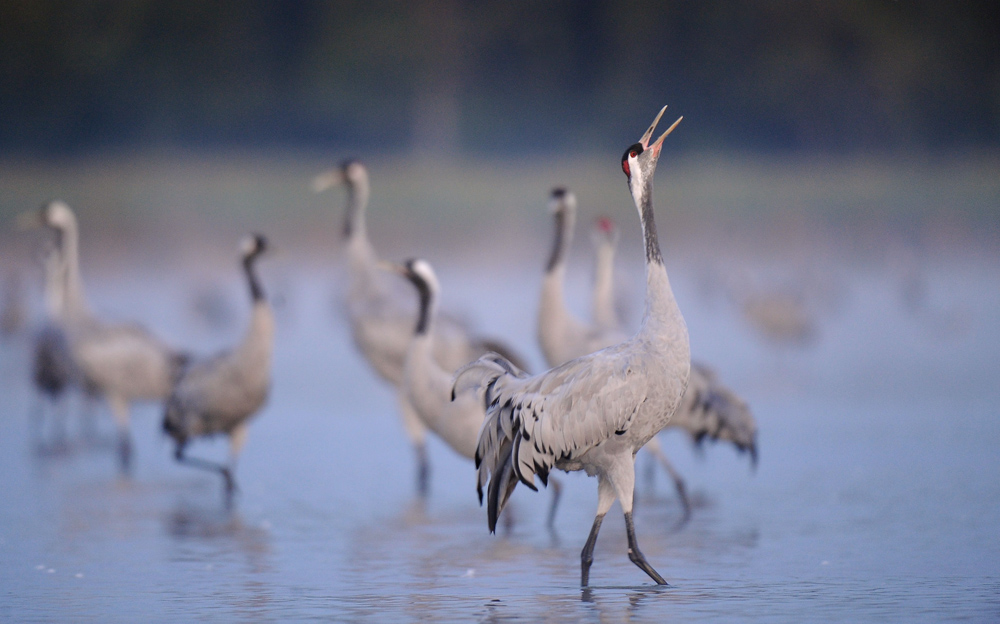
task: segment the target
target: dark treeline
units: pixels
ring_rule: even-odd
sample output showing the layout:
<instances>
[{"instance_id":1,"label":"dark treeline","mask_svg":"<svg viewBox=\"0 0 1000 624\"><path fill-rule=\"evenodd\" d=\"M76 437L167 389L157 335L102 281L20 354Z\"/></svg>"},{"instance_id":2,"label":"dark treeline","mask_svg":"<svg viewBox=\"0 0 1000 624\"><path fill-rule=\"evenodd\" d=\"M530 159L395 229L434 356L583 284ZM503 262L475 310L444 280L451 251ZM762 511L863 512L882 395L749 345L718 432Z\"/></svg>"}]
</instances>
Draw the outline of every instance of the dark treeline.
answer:
<instances>
[{"instance_id":1,"label":"dark treeline","mask_svg":"<svg viewBox=\"0 0 1000 624\"><path fill-rule=\"evenodd\" d=\"M861 151L951 153L1000 147L1000 3L874 0L855 2L494 2L439 0L428 2L208 1L82 1L6 0L0 4L0 152L7 154L70 154L110 148L251 146L255 147L318 146L387 151L509 153L589 150L633 136L664 102L696 128L672 138L678 148L782 152L856 153Z\"/></svg>"}]
</instances>

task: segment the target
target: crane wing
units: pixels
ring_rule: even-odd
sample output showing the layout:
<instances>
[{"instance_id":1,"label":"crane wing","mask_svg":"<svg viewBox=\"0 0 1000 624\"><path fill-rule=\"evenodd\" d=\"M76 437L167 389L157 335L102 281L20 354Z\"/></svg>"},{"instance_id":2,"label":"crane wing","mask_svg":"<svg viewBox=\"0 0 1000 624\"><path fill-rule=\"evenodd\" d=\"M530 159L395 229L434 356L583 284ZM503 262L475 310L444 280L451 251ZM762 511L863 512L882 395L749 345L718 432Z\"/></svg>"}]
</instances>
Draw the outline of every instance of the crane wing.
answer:
<instances>
[{"instance_id":1,"label":"crane wing","mask_svg":"<svg viewBox=\"0 0 1000 624\"><path fill-rule=\"evenodd\" d=\"M680 404L671 421L671 425L685 429L699 445L706 438L713 440L729 440L741 451L749 451L752 462L756 462L756 439L757 425L753 415L745 401L729 388L720 382L713 370L703 364L692 362L689 384Z\"/></svg>"},{"instance_id":2,"label":"crane wing","mask_svg":"<svg viewBox=\"0 0 1000 624\"><path fill-rule=\"evenodd\" d=\"M645 384L634 384L633 376L644 372L628 349L616 346L571 361L547 372L530 377L496 354L487 355L456 372L455 385L458 392L476 385L484 389L487 417L481 429L475 458L478 470L477 490L482 501L484 485L489 482L488 504L491 531L495 529L496 519L518 481L535 490L534 476L538 475L545 485L549 471L559 462L571 462L611 437L624 434L645 398Z\"/></svg>"}]
</instances>

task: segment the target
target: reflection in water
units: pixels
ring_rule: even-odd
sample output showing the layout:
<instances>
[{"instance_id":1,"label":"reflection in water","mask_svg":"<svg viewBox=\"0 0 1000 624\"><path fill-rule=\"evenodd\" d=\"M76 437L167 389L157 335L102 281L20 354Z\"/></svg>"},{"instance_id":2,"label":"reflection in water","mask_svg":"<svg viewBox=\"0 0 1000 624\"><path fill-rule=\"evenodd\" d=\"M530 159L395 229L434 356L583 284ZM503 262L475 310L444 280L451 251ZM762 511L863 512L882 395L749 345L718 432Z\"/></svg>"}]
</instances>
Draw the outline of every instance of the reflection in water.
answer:
<instances>
[{"instance_id":1,"label":"reflection in water","mask_svg":"<svg viewBox=\"0 0 1000 624\"><path fill-rule=\"evenodd\" d=\"M190 562L204 562L205 571L227 576L239 583L231 592L221 592L215 596L229 602L233 610L251 620L257 620L270 614L273 601L273 586L268 577L273 572L270 528L266 522L256 526L246 523L238 511L218 507L203 508L182 500L164 518L166 533L177 542L181 550L180 557ZM231 575L226 569L232 565L238 569Z\"/></svg>"},{"instance_id":2,"label":"reflection in water","mask_svg":"<svg viewBox=\"0 0 1000 624\"><path fill-rule=\"evenodd\" d=\"M657 598L668 596L673 589L669 586L659 586L653 585L637 587L604 587L600 588L590 587L582 589L580 600L588 606L599 622L628 622L635 618L640 618L643 612L643 607L654 603ZM608 591L608 596L601 595L603 589ZM622 601L623 595L626 600Z\"/></svg>"}]
</instances>

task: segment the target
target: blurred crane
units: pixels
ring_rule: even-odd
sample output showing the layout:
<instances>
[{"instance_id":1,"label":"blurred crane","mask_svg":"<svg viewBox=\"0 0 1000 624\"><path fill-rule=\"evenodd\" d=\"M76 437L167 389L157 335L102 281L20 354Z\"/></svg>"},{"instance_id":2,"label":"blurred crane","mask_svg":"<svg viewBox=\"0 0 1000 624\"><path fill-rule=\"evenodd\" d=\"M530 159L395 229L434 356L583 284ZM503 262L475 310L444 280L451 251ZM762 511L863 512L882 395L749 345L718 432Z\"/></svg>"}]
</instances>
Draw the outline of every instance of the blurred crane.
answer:
<instances>
[{"instance_id":1,"label":"blurred crane","mask_svg":"<svg viewBox=\"0 0 1000 624\"><path fill-rule=\"evenodd\" d=\"M38 399L32 419L36 436L37 448L41 451L48 446L44 441L46 413L50 414L55 427L55 447L65 441L65 393L79 375L73 364L70 346L63 327L65 288L65 264L55 244L48 241L40 254L44 272L44 299L46 315L42 324L35 333L32 372L32 378Z\"/></svg>"},{"instance_id":2,"label":"blurred crane","mask_svg":"<svg viewBox=\"0 0 1000 624\"><path fill-rule=\"evenodd\" d=\"M129 407L130 403L143 400L162 401L169 393L171 385L185 358L138 325L104 323L90 309L85 296L79 266L79 234L76 216L68 205L60 201L46 203L39 211L23 214L19 220L23 225L42 225L57 231L60 254L65 264L64 325L74 364L82 374L82 383L92 387L108 401L118 429L118 448L119 462L123 471L128 471L131 465L132 449Z\"/></svg>"},{"instance_id":3,"label":"blurred crane","mask_svg":"<svg viewBox=\"0 0 1000 624\"><path fill-rule=\"evenodd\" d=\"M387 268L407 278L416 287L420 303L412 340L406 353L401 391L425 426L440 437L455 452L471 460L475 457L478 435L487 414L481 393L470 391L452 396L452 372L442 368L433 357L433 339L436 325L440 285L431 265L426 260L414 259L402 265L386 264ZM561 489L557 481L553 478L553 494L546 525L553 527Z\"/></svg>"},{"instance_id":4,"label":"blurred crane","mask_svg":"<svg viewBox=\"0 0 1000 624\"><path fill-rule=\"evenodd\" d=\"M365 166L355 160L347 160L337 169L317 176L313 182L313 190L318 193L337 185L344 185L347 190L347 202L342 232L344 240L348 280L344 301L354 344L379 376L395 388L405 431L416 451L417 463L417 490L422 497L427 494L429 480L429 462L425 447L426 428L401 389L405 356L412 336L417 307L412 290L399 280L392 281L378 266L378 257L368 238L365 215L370 193L369 175ZM486 352L497 351L513 357L511 350L495 340L474 336L468 328L454 317L442 312L438 317L433 338L433 356L443 369L452 371Z\"/></svg>"},{"instance_id":5,"label":"blurred crane","mask_svg":"<svg viewBox=\"0 0 1000 624\"><path fill-rule=\"evenodd\" d=\"M249 287L252 309L249 328L238 346L207 359L191 363L181 373L167 401L162 427L176 442L175 457L177 461L201 468L216 471L223 477L226 497L229 503L235 490L233 471L240 452L246 440L249 420L264 404L268 396L271 380L270 372L274 330L273 313L255 272L255 262L268 248L266 239L258 234L244 239L241 244L242 264ZM184 455L187 445L195 438L221 434L228 435L230 443L230 462L226 465Z\"/></svg>"}]
</instances>

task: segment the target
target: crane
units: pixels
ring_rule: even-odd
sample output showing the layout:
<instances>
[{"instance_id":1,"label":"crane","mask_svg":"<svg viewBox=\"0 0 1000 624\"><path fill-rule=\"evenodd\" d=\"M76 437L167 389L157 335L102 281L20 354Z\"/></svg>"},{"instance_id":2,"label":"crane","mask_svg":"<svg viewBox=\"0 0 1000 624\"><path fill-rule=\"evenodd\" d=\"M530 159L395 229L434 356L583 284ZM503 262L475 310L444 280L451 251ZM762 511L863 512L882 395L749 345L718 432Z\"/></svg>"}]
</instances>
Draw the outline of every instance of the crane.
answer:
<instances>
[{"instance_id":1,"label":"crane","mask_svg":"<svg viewBox=\"0 0 1000 624\"><path fill-rule=\"evenodd\" d=\"M652 198L654 173L664 140L682 119L678 120L651 144L650 138L667 107L663 108L639 141L626 149L620 162L641 221L645 251L646 305L640 330L623 342L572 360L532 377L498 354L488 354L456 371L453 390L455 396L472 387L484 392L488 414L480 434L476 454L480 502L486 485L488 525L491 531L518 481L535 490L535 476L545 484L553 467L566 471L582 470L598 479L598 506L590 534L581 553L581 585L587 588L598 531L614 500L619 499L625 517L629 559L661 586L667 583L639 551L632 515L635 453L669 422L687 386L690 368L690 351L686 324L672 292L656 231Z\"/></svg>"},{"instance_id":2,"label":"crane","mask_svg":"<svg viewBox=\"0 0 1000 624\"><path fill-rule=\"evenodd\" d=\"M681 403L667 427L684 431L697 447L707 440L729 440L740 453L749 452L752 467L757 463L757 423L746 402L737 394L719 381L717 374L706 364L692 360L689 384ZM592 315L594 324L610 335L621 326L614 299L614 260L618 237L612 221L607 217L600 217L593 233L595 245L595 275L592 294ZM690 518L691 506L684 480L664 453L658 437L653 437L643 449L654 456L672 479L683 509L683 520Z\"/></svg>"},{"instance_id":3,"label":"crane","mask_svg":"<svg viewBox=\"0 0 1000 624\"><path fill-rule=\"evenodd\" d=\"M429 462L425 446L426 428L401 389L405 356L412 337L416 303L413 293L404 283L386 278L391 277L380 270L378 256L368 237L365 217L370 194L368 169L358 160L345 160L339 168L317 176L313 182L313 191L321 192L335 186L346 186L347 200L342 231L347 278L347 284L343 298L353 341L357 349L380 377L395 389L404 429L415 450L417 461L417 491L422 496L427 495L429 479ZM433 339L434 359L446 370L453 371L484 353L496 351L518 360L510 349L497 340L477 336L453 316L444 311L439 314Z\"/></svg>"},{"instance_id":4,"label":"crane","mask_svg":"<svg viewBox=\"0 0 1000 624\"><path fill-rule=\"evenodd\" d=\"M64 325L74 365L80 370L83 384L108 402L118 430L118 456L121 470L126 473L131 467L132 447L130 428L130 404L137 401L163 401L169 394L172 382L186 360L186 356L172 349L140 325L104 322L91 311L85 295L79 267L79 230L76 215L65 202L56 200L45 203L39 211L22 215L19 219L23 225L44 226L57 232L59 244L59 252L65 264Z\"/></svg>"},{"instance_id":5,"label":"crane","mask_svg":"<svg viewBox=\"0 0 1000 624\"><path fill-rule=\"evenodd\" d=\"M248 329L236 347L204 360L190 363L181 373L168 398L163 419L163 428L175 441L175 460L196 467L216 471L223 477L226 497L229 502L236 486L232 473L247 436L249 421L267 401L271 380L271 359L274 335L274 315L256 274L255 263L268 249L267 240L259 233L244 239L241 243L242 265L249 288L252 310ZM195 438L216 435L227 434L230 444L230 462L225 465L185 455L187 445Z\"/></svg>"},{"instance_id":6,"label":"crane","mask_svg":"<svg viewBox=\"0 0 1000 624\"><path fill-rule=\"evenodd\" d=\"M403 264L383 263L386 268L403 276L413 284L419 296L419 308L412 338L405 357L402 387L402 391L426 427L441 438L452 450L470 460L474 459L479 433L486 415L482 394L470 390L451 399L452 372L442 368L433 357L433 337L436 330L440 283L430 263L422 259L410 259ZM561 489L557 481L553 480L553 494L547 519L547 526L553 527Z\"/></svg>"},{"instance_id":7,"label":"crane","mask_svg":"<svg viewBox=\"0 0 1000 624\"><path fill-rule=\"evenodd\" d=\"M593 238L595 245L595 265L590 323L580 320L567 309L563 293L568 249L572 241L577 205L575 194L562 187L552 190L550 206L556 225L553 247L543 280L539 309L538 334L543 353L549 366L557 366L567 361L621 342L627 337L615 307L614 262L618 235L613 223L607 216L598 219ZM666 428L683 429L698 444L707 439L726 439L731 441L739 451L750 451L752 462L756 462L756 423L744 400L718 381L717 375L706 365L692 361L690 381L683 400ZM685 521L690 516L691 506L683 478L666 456L658 439L654 436L644 448L656 458L672 479L682 505Z\"/></svg>"}]
</instances>

